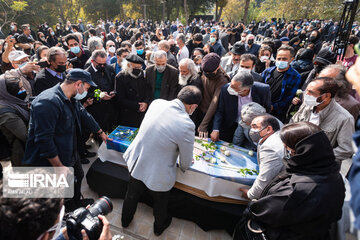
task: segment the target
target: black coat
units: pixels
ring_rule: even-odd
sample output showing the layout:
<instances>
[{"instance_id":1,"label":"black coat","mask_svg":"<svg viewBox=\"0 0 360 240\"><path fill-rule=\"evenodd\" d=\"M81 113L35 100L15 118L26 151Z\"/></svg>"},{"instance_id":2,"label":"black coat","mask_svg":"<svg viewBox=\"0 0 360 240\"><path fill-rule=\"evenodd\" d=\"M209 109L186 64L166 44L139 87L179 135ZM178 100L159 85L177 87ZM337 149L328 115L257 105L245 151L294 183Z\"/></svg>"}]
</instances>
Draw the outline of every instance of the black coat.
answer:
<instances>
[{"instance_id":1,"label":"black coat","mask_svg":"<svg viewBox=\"0 0 360 240\"><path fill-rule=\"evenodd\" d=\"M110 100L101 100L97 101L95 98L93 105L87 107L87 111L92 115L99 124L104 131L111 132L116 125L116 121L118 116L118 112L115 106L115 102L114 98ZM92 86L88 89L88 97L92 97L93 94L96 89L100 89L101 91L109 93L115 90L115 86L114 85L115 73L113 69L110 65L106 65L104 73L96 72L95 71L91 64L86 70L91 74L93 81L97 84L96 88Z\"/></svg>"},{"instance_id":2,"label":"black coat","mask_svg":"<svg viewBox=\"0 0 360 240\"><path fill-rule=\"evenodd\" d=\"M151 86L149 86L142 73L141 77L135 78L128 74L124 72L120 72L116 77L116 89L117 93L116 97L116 101L120 110L119 123L122 125L133 127L139 127L144 117L145 112L139 112L139 102L144 102L149 105L151 101Z\"/></svg>"},{"instance_id":3,"label":"black coat","mask_svg":"<svg viewBox=\"0 0 360 240\"><path fill-rule=\"evenodd\" d=\"M340 219L342 214L342 207L345 195L345 190L343 181L339 171L339 166L336 162L331 145L325 133L321 131L300 141L296 146L296 154L288 160L283 160L287 169L277 177L266 187L258 200L250 203L249 207L251 218L265 226L269 239L274 240L310 240L321 240L330 239L328 233L331 224Z\"/></svg>"},{"instance_id":4,"label":"black coat","mask_svg":"<svg viewBox=\"0 0 360 240\"><path fill-rule=\"evenodd\" d=\"M62 79L55 77L48 71L46 69L42 69L41 71L36 74L34 86L35 94L33 95L38 95L45 90L51 88L57 84L60 83L62 83L65 78L65 73L61 74L63 75Z\"/></svg>"}]
</instances>

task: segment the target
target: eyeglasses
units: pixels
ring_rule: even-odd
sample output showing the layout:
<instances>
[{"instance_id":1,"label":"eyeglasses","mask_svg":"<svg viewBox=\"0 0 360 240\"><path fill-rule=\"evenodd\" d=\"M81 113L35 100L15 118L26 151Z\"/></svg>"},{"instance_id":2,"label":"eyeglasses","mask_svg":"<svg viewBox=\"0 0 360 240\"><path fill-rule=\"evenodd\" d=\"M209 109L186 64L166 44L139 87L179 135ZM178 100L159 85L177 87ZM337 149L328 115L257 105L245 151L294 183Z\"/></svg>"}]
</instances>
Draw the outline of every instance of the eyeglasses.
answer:
<instances>
[{"instance_id":1,"label":"eyeglasses","mask_svg":"<svg viewBox=\"0 0 360 240\"><path fill-rule=\"evenodd\" d=\"M104 67L105 67L106 63L105 63L101 64L103 63L99 63L95 61L94 62L98 65Z\"/></svg>"},{"instance_id":2,"label":"eyeglasses","mask_svg":"<svg viewBox=\"0 0 360 240\"><path fill-rule=\"evenodd\" d=\"M110 47L115 47L115 45L107 45Z\"/></svg>"}]
</instances>

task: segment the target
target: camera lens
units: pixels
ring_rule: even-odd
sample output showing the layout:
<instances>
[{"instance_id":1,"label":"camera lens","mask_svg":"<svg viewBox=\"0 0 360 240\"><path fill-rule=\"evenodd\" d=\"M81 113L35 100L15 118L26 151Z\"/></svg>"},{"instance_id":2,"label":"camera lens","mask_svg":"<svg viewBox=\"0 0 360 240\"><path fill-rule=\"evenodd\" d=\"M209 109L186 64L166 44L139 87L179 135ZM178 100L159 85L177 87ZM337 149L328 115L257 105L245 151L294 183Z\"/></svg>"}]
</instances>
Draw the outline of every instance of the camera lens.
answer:
<instances>
[{"instance_id":1,"label":"camera lens","mask_svg":"<svg viewBox=\"0 0 360 240\"><path fill-rule=\"evenodd\" d=\"M111 212L113 210L113 206L111 201L108 197L104 196L100 198L88 209L89 211L93 216L104 215L104 216Z\"/></svg>"}]
</instances>

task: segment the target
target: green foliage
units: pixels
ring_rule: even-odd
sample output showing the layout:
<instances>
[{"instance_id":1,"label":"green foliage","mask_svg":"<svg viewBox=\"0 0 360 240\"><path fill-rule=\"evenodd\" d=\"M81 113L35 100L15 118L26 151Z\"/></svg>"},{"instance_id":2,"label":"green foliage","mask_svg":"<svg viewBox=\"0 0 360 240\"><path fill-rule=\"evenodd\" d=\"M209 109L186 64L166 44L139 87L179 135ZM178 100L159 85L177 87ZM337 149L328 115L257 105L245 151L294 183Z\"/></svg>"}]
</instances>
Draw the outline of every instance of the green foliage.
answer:
<instances>
[{"instance_id":1,"label":"green foliage","mask_svg":"<svg viewBox=\"0 0 360 240\"><path fill-rule=\"evenodd\" d=\"M28 8L28 3L25 1L13 1L13 2L10 7L12 7L10 8L14 11L20 11L18 12L24 11L27 6Z\"/></svg>"}]
</instances>

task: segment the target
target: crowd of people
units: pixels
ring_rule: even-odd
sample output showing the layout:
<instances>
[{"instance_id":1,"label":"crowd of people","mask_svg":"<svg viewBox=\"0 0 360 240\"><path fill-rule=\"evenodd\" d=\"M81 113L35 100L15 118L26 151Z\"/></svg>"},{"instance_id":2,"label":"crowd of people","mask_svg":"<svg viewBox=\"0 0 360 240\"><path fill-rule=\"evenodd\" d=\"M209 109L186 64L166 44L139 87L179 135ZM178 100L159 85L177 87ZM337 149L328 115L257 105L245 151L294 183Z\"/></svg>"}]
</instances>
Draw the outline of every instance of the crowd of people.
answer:
<instances>
[{"instance_id":1,"label":"crowd of people","mask_svg":"<svg viewBox=\"0 0 360 240\"><path fill-rule=\"evenodd\" d=\"M350 176L355 180L358 166L351 160L355 152L352 139L360 111L360 95L354 89L358 88L359 71L349 75L348 70L357 68L355 48L360 36L359 27L355 21L343 57L332 51L339 25L331 20L308 20L288 21L276 19L245 24L194 20L185 25L178 21L157 22L149 20L108 21L98 20L96 25L84 24L80 18L77 24L59 22L52 28L47 22L36 27L26 24L19 26L13 21L9 35L0 32L0 130L1 158L9 157L13 166L73 166L76 179L74 199L65 201L66 212L92 203L92 199L81 199L81 183L84 176L82 165L97 153L88 151L87 139L92 138L98 143L109 140L108 135L118 125L140 128L138 136L125 154L131 177L122 212L122 226L127 227L132 220L140 194L146 189L150 190L154 199L154 233L159 236L170 224L171 218L166 211L169 190L175 185L177 155L180 154L180 168L185 171L191 164L194 135L214 141L222 140L257 152L259 174L250 189L240 189L239 194L250 201L248 209L244 214L244 218L253 220L263 227L269 239L330 239L330 229L341 217L345 194L343 178ZM42 235L55 222L55 218L46 224L35 227L32 240ZM0 229L17 226L15 222L0 219ZM63 202L43 202L59 213ZM6 211L1 207L0 218L7 214L11 217L18 211L10 208ZM16 204L11 201L1 200L2 204ZM30 202L20 202L25 209ZM355 215L360 208L354 204ZM360 188L357 182L353 189ZM358 219L355 226L360 228Z\"/></svg>"}]
</instances>

